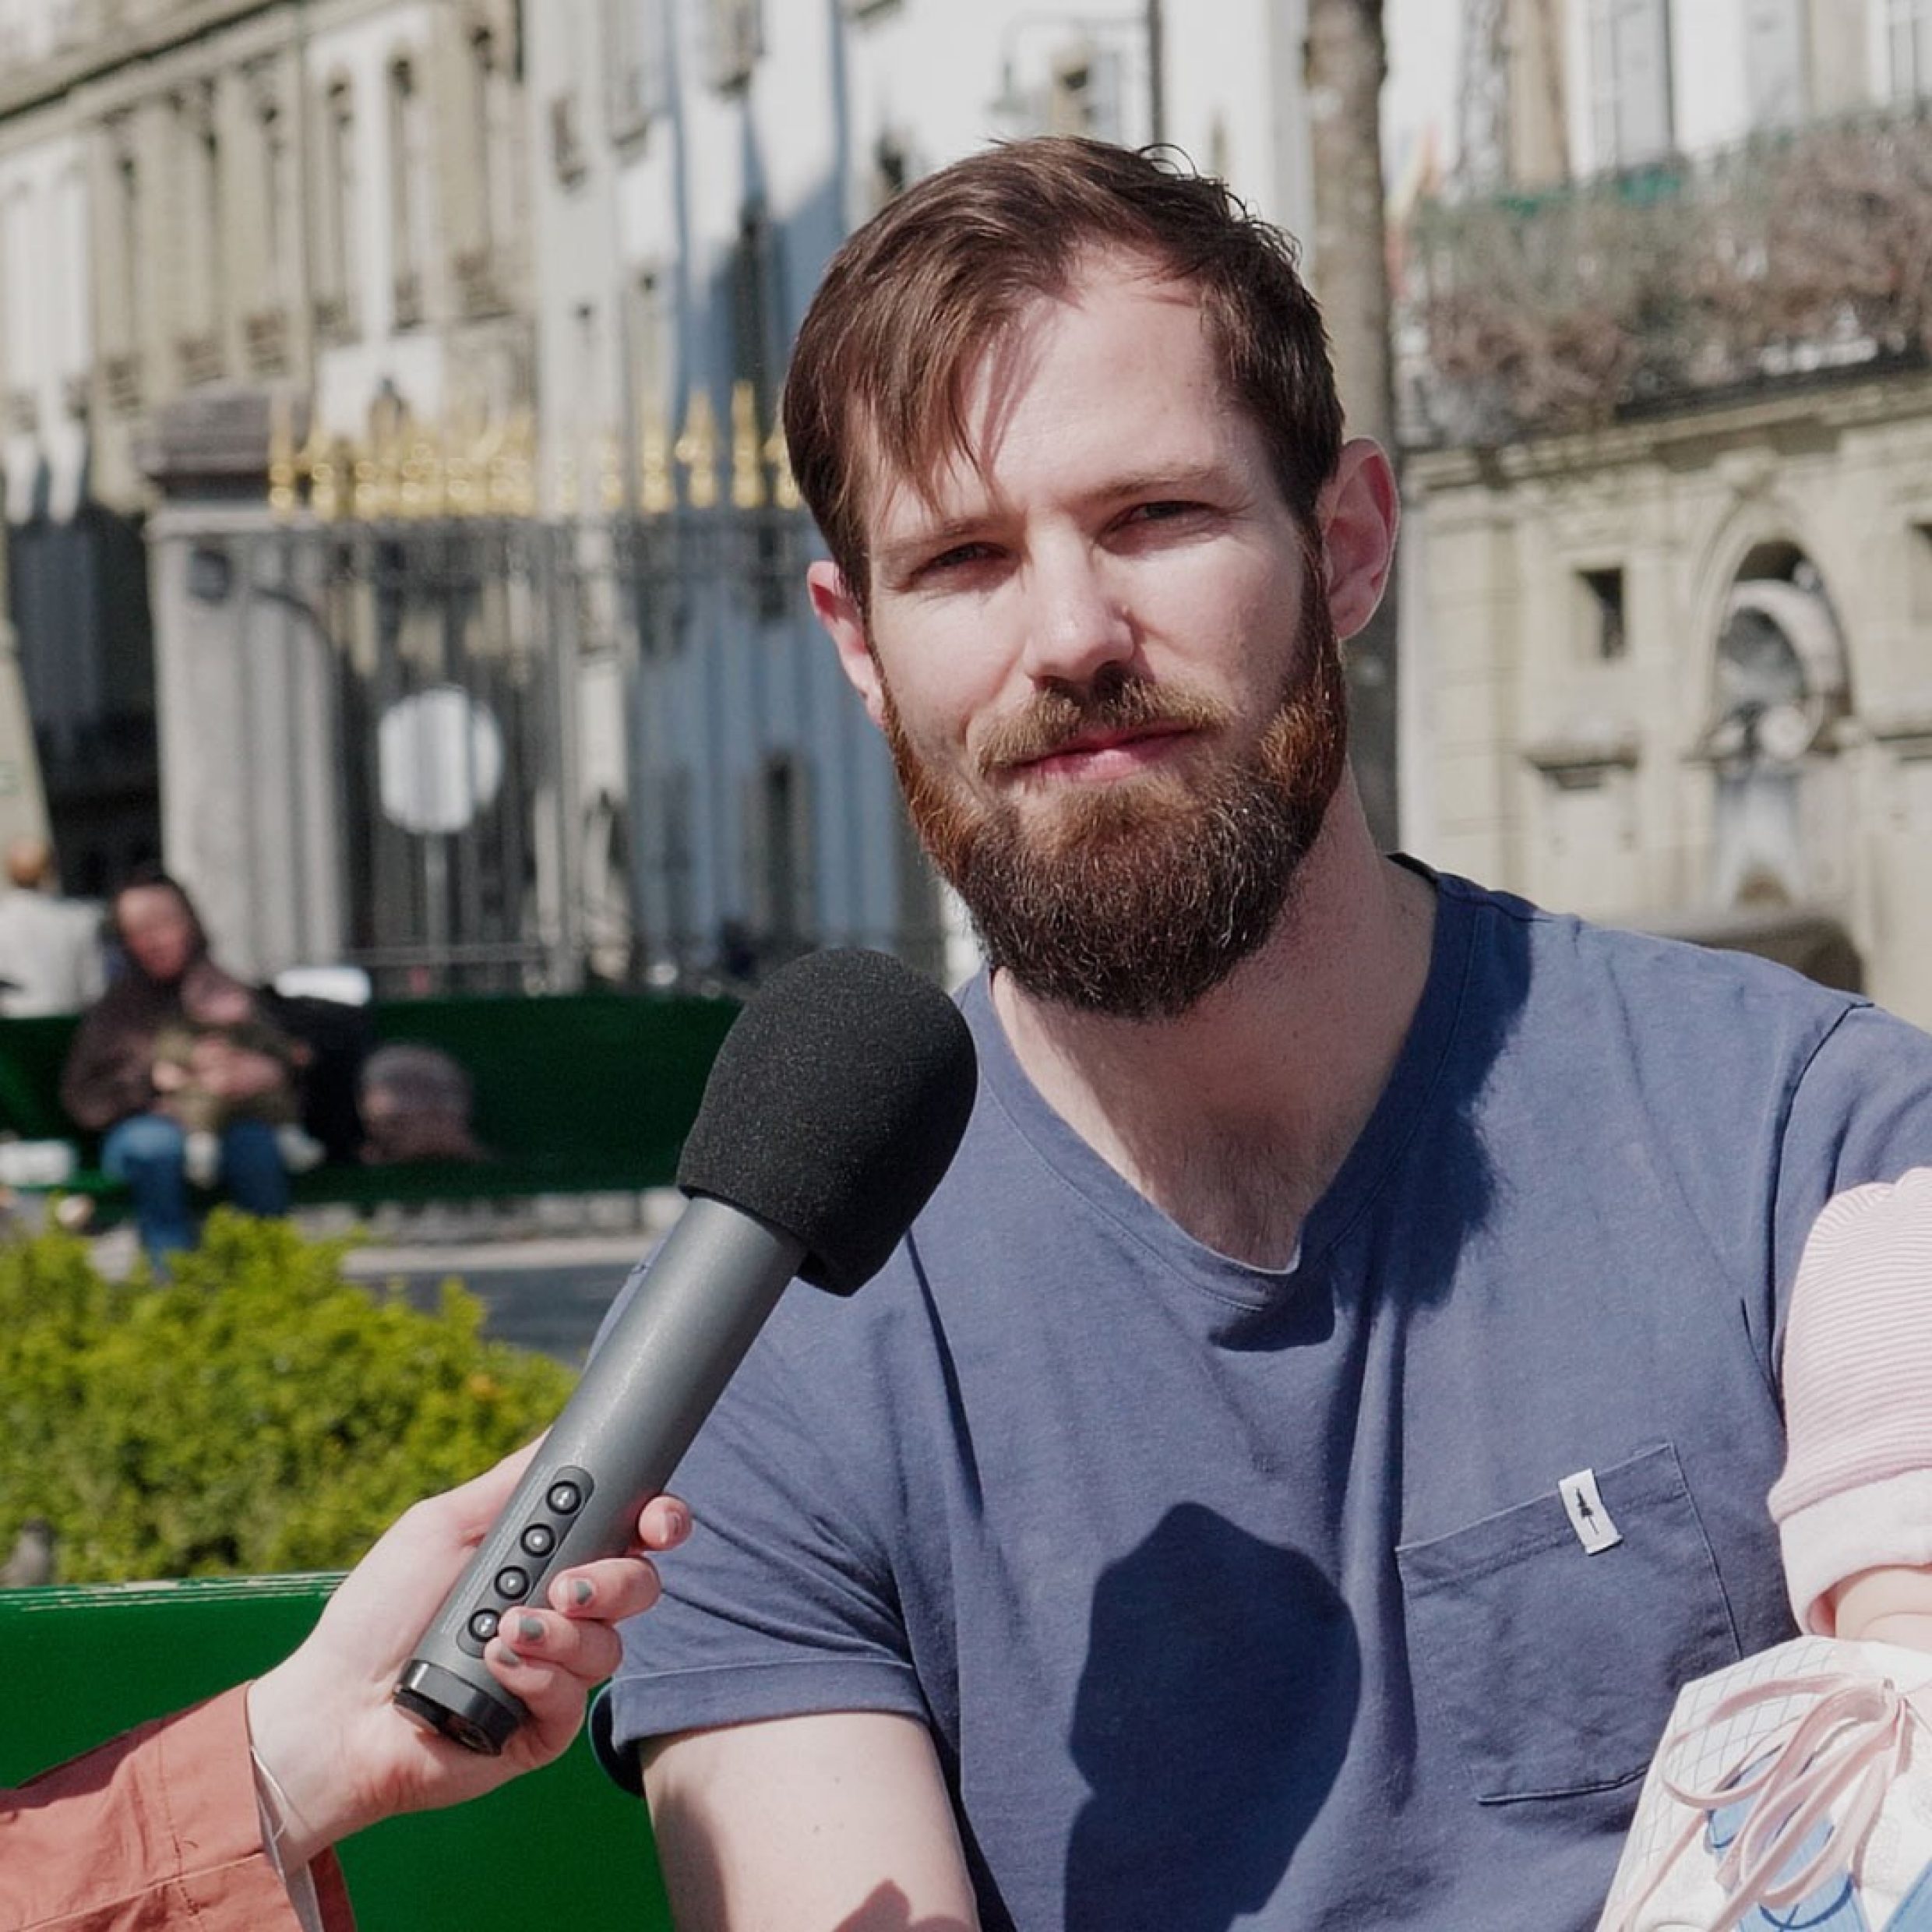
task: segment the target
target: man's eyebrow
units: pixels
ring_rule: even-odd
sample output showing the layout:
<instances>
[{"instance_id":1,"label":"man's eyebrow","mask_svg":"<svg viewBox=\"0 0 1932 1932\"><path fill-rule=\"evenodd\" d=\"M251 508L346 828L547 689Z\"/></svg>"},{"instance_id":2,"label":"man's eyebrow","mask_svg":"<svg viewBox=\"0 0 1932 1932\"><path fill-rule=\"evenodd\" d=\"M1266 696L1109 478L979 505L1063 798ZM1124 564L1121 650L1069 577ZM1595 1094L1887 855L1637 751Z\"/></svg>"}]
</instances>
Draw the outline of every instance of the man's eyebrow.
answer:
<instances>
[{"instance_id":1,"label":"man's eyebrow","mask_svg":"<svg viewBox=\"0 0 1932 1932\"><path fill-rule=\"evenodd\" d=\"M902 568L958 543L983 534L991 513L957 517L918 527L899 538L880 543L875 548L875 562L880 569Z\"/></svg>"},{"instance_id":2,"label":"man's eyebrow","mask_svg":"<svg viewBox=\"0 0 1932 1932\"><path fill-rule=\"evenodd\" d=\"M1109 498L1141 498L1169 495L1194 491L1218 490L1225 493L1230 480L1226 466L1211 460L1180 463L1130 474L1115 480L1095 495Z\"/></svg>"}]
</instances>

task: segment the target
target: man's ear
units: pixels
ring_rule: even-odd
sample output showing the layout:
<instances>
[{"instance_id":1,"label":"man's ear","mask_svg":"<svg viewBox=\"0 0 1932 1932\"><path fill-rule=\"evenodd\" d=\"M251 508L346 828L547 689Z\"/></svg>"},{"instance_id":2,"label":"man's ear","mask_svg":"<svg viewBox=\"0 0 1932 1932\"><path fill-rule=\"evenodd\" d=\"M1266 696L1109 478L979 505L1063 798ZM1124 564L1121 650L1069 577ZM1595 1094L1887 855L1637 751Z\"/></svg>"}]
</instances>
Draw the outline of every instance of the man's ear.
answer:
<instances>
[{"instance_id":1,"label":"man's ear","mask_svg":"<svg viewBox=\"0 0 1932 1932\"><path fill-rule=\"evenodd\" d=\"M1317 502L1327 598L1337 636L1345 640L1364 629L1380 601L1393 561L1399 512L1395 482L1390 462L1380 446L1369 439L1356 439L1345 445L1333 474Z\"/></svg>"},{"instance_id":2,"label":"man's ear","mask_svg":"<svg viewBox=\"0 0 1932 1932\"><path fill-rule=\"evenodd\" d=\"M837 648L841 668L859 694L875 726L883 724L884 693L878 665L869 647L864 618L838 567L830 561L819 560L807 566L807 587L814 612Z\"/></svg>"}]
</instances>

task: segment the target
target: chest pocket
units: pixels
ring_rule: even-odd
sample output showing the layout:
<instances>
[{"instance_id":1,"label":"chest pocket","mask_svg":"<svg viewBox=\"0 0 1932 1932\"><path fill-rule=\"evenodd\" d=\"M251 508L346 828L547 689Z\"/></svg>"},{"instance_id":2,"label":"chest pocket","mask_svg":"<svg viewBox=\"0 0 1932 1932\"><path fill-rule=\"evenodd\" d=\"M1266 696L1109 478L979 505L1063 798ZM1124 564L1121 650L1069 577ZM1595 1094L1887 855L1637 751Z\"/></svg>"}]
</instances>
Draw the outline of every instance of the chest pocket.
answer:
<instances>
[{"instance_id":1,"label":"chest pocket","mask_svg":"<svg viewBox=\"0 0 1932 1932\"><path fill-rule=\"evenodd\" d=\"M1445 1732L1460 1751L1479 1800L1490 1803L1576 1794L1627 1783L1643 1774L1683 1683L1738 1659L1741 1648L1715 1561L1674 1449L1666 1444L1595 1472L1602 1505L1622 1537L1613 1546L1588 1553L1556 1490L1440 1538L1401 1546L1396 1553L1406 1605L1419 1726Z\"/></svg>"}]
</instances>

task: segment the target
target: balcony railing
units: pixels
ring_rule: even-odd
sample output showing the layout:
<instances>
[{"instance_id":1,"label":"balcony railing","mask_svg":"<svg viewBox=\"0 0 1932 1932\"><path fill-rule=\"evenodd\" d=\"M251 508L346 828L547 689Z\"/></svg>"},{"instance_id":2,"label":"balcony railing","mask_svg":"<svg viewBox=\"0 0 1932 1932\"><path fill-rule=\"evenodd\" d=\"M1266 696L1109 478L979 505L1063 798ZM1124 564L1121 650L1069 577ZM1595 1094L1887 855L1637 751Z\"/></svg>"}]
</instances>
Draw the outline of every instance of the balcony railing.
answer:
<instances>
[{"instance_id":1,"label":"balcony railing","mask_svg":"<svg viewBox=\"0 0 1932 1932\"><path fill-rule=\"evenodd\" d=\"M1932 347L1932 118L1923 112L1817 125L1551 192L1430 205L1419 212L1408 242L1399 321L1408 432L1423 444L1495 444L1532 434L1595 426L1627 414L1851 366L1919 362Z\"/></svg>"},{"instance_id":2,"label":"balcony railing","mask_svg":"<svg viewBox=\"0 0 1932 1932\"><path fill-rule=\"evenodd\" d=\"M458 252L453 262L460 312L465 319L486 319L509 312L511 305L506 287L506 265L497 249L488 244Z\"/></svg>"},{"instance_id":3,"label":"balcony railing","mask_svg":"<svg viewBox=\"0 0 1932 1932\"><path fill-rule=\"evenodd\" d=\"M175 343L180 379L183 385L191 386L220 379L227 372L223 342L218 333L208 331L180 336Z\"/></svg>"},{"instance_id":4,"label":"balcony railing","mask_svg":"<svg viewBox=\"0 0 1932 1932\"><path fill-rule=\"evenodd\" d=\"M312 309L315 330L319 339L325 346L336 346L356 340L358 324L354 305L347 294L334 293L316 296Z\"/></svg>"},{"instance_id":5,"label":"balcony railing","mask_svg":"<svg viewBox=\"0 0 1932 1932\"><path fill-rule=\"evenodd\" d=\"M141 358L136 352L106 355L101 363L102 384L108 404L111 410L124 414L139 407L143 398Z\"/></svg>"},{"instance_id":6,"label":"balcony railing","mask_svg":"<svg viewBox=\"0 0 1932 1932\"><path fill-rule=\"evenodd\" d=\"M252 311L244 318L243 333L251 372L261 375L286 374L290 362L290 327L287 309L279 305Z\"/></svg>"}]
</instances>

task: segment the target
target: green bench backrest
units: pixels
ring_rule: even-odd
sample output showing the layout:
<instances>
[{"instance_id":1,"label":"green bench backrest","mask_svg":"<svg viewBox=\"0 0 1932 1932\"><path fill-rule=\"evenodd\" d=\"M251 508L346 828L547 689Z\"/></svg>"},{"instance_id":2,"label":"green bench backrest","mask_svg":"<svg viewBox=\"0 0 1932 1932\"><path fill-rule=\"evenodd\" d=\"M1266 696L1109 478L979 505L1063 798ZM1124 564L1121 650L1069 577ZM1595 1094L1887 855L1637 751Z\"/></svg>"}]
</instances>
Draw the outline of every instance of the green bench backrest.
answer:
<instances>
[{"instance_id":1,"label":"green bench backrest","mask_svg":"<svg viewBox=\"0 0 1932 1932\"><path fill-rule=\"evenodd\" d=\"M683 996L601 994L436 998L380 1003L370 1009L376 1040L418 1042L448 1051L467 1071L474 1084L476 1137L497 1158L477 1169L441 1168L414 1177L409 1169L326 1170L299 1188L303 1197L434 1193L448 1186L467 1193L621 1190L668 1184L717 1046L738 1010L731 1000ZM0 1126L28 1139L75 1137L58 1098L61 1073L76 1021L64 1017L0 1021Z\"/></svg>"},{"instance_id":2,"label":"green bench backrest","mask_svg":"<svg viewBox=\"0 0 1932 1932\"><path fill-rule=\"evenodd\" d=\"M59 1102L60 1079L77 1020L64 1015L22 1019L0 1019L0 1125L27 1140L68 1138L74 1133Z\"/></svg>"},{"instance_id":3,"label":"green bench backrest","mask_svg":"<svg viewBox=\"0 0 1932 1932\"><path fill-rule=\"evenodd\" d=\"M738 1010L734 1003L718 999L596 994L516 998L438 998L379 1005L372 1010L379 1040L417 1042L446 1050L469 1073L474 1087L475 1133L484 1145L537 1176L554 1171L561 1186L586 1190L668 1183L718 1045Z\"/></svg>"},{"instance_id":4,"label":"green bench backrest","mask_svg":"<svg viewBox=\"0 0 1932 1932\"><path fill-rule=\"evenodd\" d=\"M0 1655L9 1658L14 1683L0 1726L0 1788L9 1787L144 1720L182 1708L263 1669L291 1650L311 1627L331 1580L309 1576L0 1592ZM608 1782L581 1740L555 1764L467 1807L389 1821L340 1848L362 1932L527 1932L533 1926L579 1924L647 1932L670 1927L643 1806Z\"/></svg>"}]
</instances>

